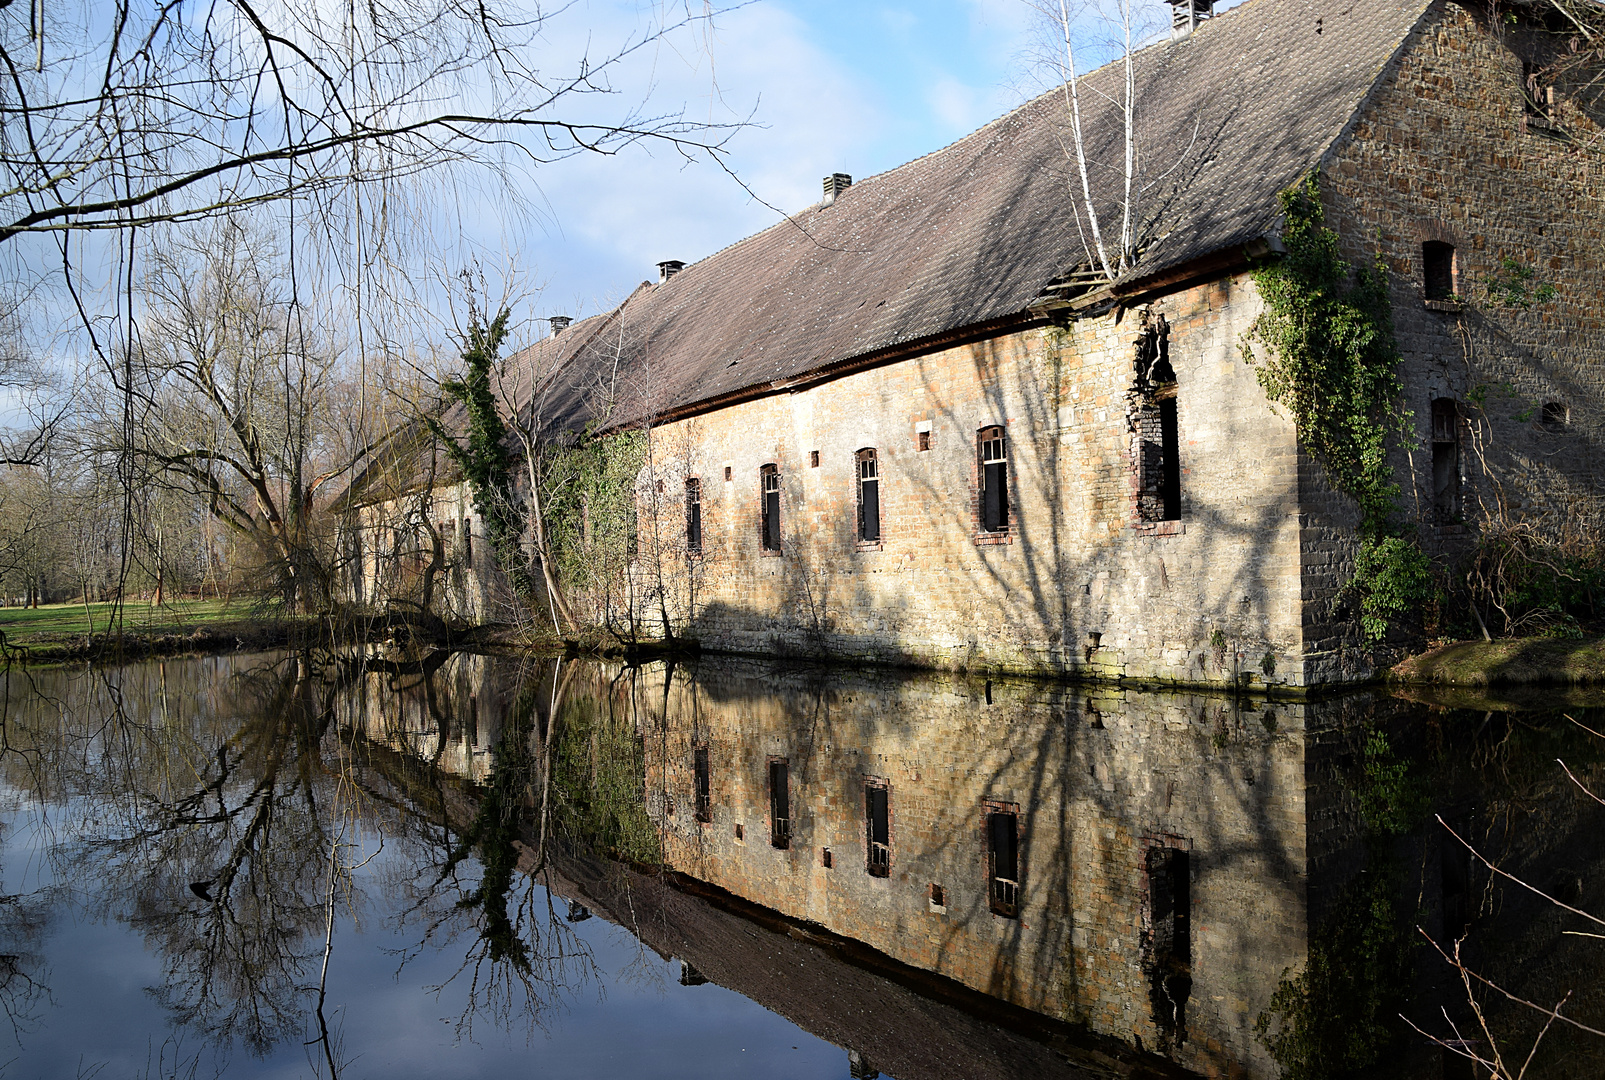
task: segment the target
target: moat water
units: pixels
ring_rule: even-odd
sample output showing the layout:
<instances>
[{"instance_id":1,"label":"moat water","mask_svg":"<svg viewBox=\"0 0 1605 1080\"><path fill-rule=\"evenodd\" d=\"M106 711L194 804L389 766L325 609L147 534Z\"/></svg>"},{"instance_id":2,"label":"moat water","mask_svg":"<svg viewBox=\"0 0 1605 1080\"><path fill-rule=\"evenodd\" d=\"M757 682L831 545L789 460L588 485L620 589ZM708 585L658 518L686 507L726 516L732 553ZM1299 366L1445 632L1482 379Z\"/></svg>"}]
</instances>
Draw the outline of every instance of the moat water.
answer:
<instances>
[{"instance_id":1,"label":"moat water","mask_svg":"<svg viewBox=\"0 0 1605 1080\"><path fill-rule=\"evenodd\" d=\"M638 667L459 654L413 661L315 653L180 659L115 668L7 669L0 733L0 1077L563 1077L1482 1076L1432 1037L1520 1064L1546 1018L1480 982L1563 1013L1544 1036L1527 1076L1605 1075L1605 971L1596 915L1605 914L1605 804L1605 709L1578 697L1407 699L1373 691L1305 703L732 660ZM1448 960L1458 940L1486 1027Z\"/></svg>"}]
</instances>

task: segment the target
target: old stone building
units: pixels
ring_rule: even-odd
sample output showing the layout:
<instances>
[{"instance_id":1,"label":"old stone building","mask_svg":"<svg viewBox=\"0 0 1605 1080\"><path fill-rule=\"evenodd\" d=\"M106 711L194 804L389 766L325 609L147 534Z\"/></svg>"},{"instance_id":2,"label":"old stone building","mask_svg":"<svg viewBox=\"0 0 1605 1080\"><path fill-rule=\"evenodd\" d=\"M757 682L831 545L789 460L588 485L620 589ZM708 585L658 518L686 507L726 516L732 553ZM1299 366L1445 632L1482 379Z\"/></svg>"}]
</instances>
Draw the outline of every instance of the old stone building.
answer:
<instances>
[{"instance_id":1,"label":"old stone building","mask_svg":"<svg viewBox=\"0 0 1605 1080\"><path fill-rule=\"evenodd\" d=\"M1403 506L1427 551L1451 559L1488 521L1524 518L1560 528L1597 529L1604 492L1601 262L1605 169L1597 104L1569 88L1535 81L1566 34L1518 4L1490 23L1483 6L1439 0L1250 0L1136 54L1137 265L1113 285L1099 284L1067 141L1064 96L1051 92L942 150L870 179L827 178L822 202L692 265L671 262L612 312L571 325L513 358L523 404L557 429L649 427L653 449L638 488L640 615L720 650L822 654L939 667L1044 672L1180 684L1249 684L1287 691L1372 675L1375 662L1337 599L1354 566L1356 509L1332 488L1242 357L1246 333L1263 307L1252 273L1281 247L1280 191L1318 172L1326 215L1351 260L1385 262L1413 436L1395 449ZM1094 163L1121 160L1118 69L1085 75L1087 151ZM1117 170L1097 169L1093 196L1107 233L1122 212Z\"/></svg>"}]
</instances>

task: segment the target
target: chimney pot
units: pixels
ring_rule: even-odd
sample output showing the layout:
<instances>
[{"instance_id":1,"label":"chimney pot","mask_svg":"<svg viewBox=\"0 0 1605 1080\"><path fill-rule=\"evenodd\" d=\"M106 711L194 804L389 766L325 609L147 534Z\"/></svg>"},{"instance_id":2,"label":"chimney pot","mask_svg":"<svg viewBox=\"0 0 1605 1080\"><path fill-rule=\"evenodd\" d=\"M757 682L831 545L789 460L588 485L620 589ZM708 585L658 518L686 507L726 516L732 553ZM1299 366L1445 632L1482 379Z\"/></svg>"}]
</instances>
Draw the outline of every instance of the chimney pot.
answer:
<instances>
[{"instance_id":1,"label":"chimney pot","mask_svg":"<svg viewBox=\"0 0 1605 1080\"><path fill-rule=\"evenodd\" d=\"M833 173L823 179L823 193L822 206L831 206L838 196L853 184L853 179L850 174L840 173Z\"/></svg>"},{"instance_id":2,"label":"chimney pot","mask_svg":"<svg viewBox=\"0 0 1605 1080\"><path fill-rule=\"evenodd\" d=\"M563 315L555 315L548 318L551 329L551 333L555 336L570 325L572 320L569 316Z\"/></svg>"},{"instance_id":3,"label":"chimney pot","mask_svg":"<svg viewBox=\"0 0 1605 1080\"><path fill-rule=\"evenodd\" d=\"M683 269L685 265L684 261L678 260L667 260L657 263L660 274L659 283L665 282Z\"/></svg>"}]
</instances>

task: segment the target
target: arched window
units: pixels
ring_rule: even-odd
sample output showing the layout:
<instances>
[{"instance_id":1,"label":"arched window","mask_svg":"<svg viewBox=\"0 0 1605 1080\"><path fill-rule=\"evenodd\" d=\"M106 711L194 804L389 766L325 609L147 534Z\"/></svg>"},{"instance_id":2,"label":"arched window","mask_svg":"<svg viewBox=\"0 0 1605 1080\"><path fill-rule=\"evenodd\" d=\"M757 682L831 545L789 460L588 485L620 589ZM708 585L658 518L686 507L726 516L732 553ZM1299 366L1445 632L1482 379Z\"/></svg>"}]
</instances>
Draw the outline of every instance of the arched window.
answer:
<instances>
[{"instance_id":1,"label":"arched window","mask_svg":"<svg viewBox=\"0 0 1605 1080\"><path fill-rule=\"evenodd\" d=\"M982 532L1006 532L1009 527L1009 500L1006 433L1000 425L981 429L978 434L980 505L979 525Z\"/></svg>"},{"instance_id":2,"label":"arched window","mask_svg":"<svg viewBox=\"0 0 1605 1080\"><path fill-rule=\"evenodd\" d=\"M1542 406L1540 423L1546 428L1553 430L1563 429L1569 421L1569 412L1565 403L1552 401L1546 403Z\"/></svg>"},{"instance_id":3,"label":"arched window","mask_svg":"<svg viewBox=\"0 0 1605 1080\"><path fill-rule=\"evenodd\" d=\"M877 450L870 448L858 451L856 455L858 494L858 542L863 543L878 543L881 538L881 520Z\"/></svg>"},{"instance_id":4,"label":"arched window","mask_svg":"<svg viewBox=\"0 0 1605 1080\"><path fill-rule=\"evenodd\" d=\"M779 554L781 550L781 478L777 464L767 464L760 469L761 511L761 551L766 554Z\"/></svg>"}]
</instances>

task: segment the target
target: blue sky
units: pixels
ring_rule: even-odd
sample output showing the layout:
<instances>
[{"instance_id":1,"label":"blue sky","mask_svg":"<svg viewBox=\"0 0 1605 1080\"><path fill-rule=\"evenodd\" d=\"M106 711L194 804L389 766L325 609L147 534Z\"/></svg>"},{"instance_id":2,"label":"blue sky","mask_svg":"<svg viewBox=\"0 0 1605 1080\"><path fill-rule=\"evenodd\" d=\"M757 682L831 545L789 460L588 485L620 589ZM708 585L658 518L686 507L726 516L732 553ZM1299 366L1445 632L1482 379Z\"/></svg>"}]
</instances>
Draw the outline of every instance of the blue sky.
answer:
<instances>
[{"instance_id":1,"label":"blue sky","mask_svg":"<svg viewBox=\"0 0 1605 1080\"><path fill-rule=\"evenodd\" d=\"M1019 0L928 0L922 3L828 0L759 0L718 18L707 47L664 48L655 55L648 82L637 67L632 91L648 87L656 109L685 107L689 116L723 123L752 113L754 123L732 138L730 163L757 197L781 210L796 211L817 200L822 176L840 170L862 179L951 143L1024 100L1032 84L1025 55L1032 12ZM613 158L564 161L535 171L537 215L496 229L471 229L486 250L497 246L541 292L520 315L590 314L609 306L650 276L661 259L697 260L778 220L779 216L706 161L687 165L668 152L637 148ZM599 42L657 11L660 5L622 0L585 0L568 14Z\"/></svg>"}]
</instances>

